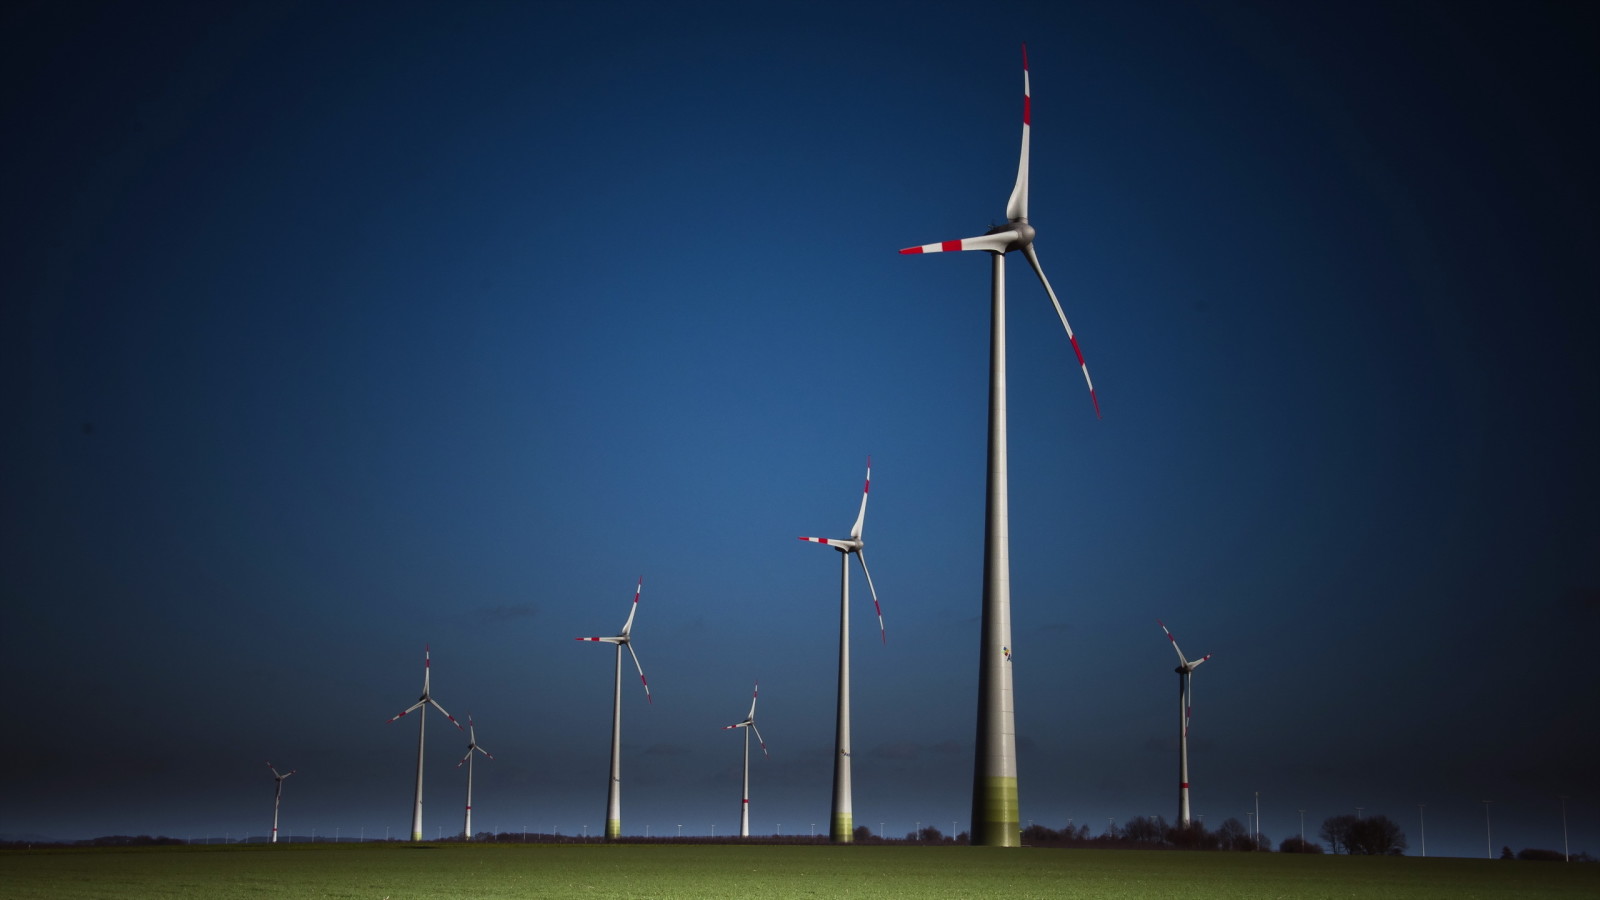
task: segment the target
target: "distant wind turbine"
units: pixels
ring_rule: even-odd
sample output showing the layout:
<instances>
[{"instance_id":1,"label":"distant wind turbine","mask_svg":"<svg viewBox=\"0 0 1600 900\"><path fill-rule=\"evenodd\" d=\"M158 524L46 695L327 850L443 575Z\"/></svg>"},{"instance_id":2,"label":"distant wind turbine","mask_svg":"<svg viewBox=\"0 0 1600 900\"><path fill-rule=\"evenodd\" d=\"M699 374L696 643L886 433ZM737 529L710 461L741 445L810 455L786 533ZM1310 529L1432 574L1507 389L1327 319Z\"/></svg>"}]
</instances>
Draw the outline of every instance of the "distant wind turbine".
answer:
<instances>
[{"instance_id":1,"label":"distant wind turbine","mask_svg":"<svg viewBox=\"0 0 1600 900\"><path fill-rule=\"evenodd\" d=\"M468 726L469 742L466 753L457 765L458 769L464 762L468 769L467 792L466 798L464 832L464 840L471 841L473 835L472 824L473 752L481 753L489 759L493 759L492 754L476 743L475 734L475 726L470 712L468 718Z\"/></svg>"},{"instance_id":2,"label":"distant wind turbine","mask_svg":"<svg viewBox=\"0 0 1600 900\"><path fill-rule=\"evenodd\" d=\"M276 844L278 837L279 807L281 802L282 786L283 781L298 771L294 769L287 773L279 774L268 760L266 764L274 776L276 784L273 821L271 836L271 842Z\"/></svg>"},{"instance_id":3,"label":"distant wind turbine","mask_svg":"<svg viewBox=\"0 0 1600 900\"><path fill-rule=\"evenodd\" d=\"M755 732L765 758L770 758L764 740L755 724L754 717L759 688L758 680L753 691L751 708L744 721L732 725L724 726L723 730L745 729L744 742L743 785L742 792L740 826L740 837L749 837L749 740L751 731Z\"/></svg>"},{"instance_id":4,"label":"distant wind turbine","mask_svg":"<svg viewBox=\"0 0 1600 900\"><path fill-rule=\"evenodd\" d=\"M431 656L430 648L425 644L424 684L421 696L418 701L386 722L391 723L414 711L421 710L419 717L419 735L412 829L412 841L422 842L423 770L425 733L426 707L430 705L443 715L459 729L464 730L458 722L431 697L430 686Z\"/></svg>"},{"instance_id":5,"label":"distant wind turbine","mask_svg":"<svg viewBox=\"0 0 1600 900\"><path fill-rule=\"evenodd\" d=\"M1158 624L1167 635L1179 659L1179 664L1174 671L1179 675L1180 697L1179 809L1177 825L1181 828L1188 828L1190 824L1190 810L1188 762L1188 740L1190 720L1192 716L1192 671L1211 657L1211 653L1193 662L1188 660L1179 648L1175 638L1158 618Z\"/></svg>"},{"instance_id":6,"label":"distant wind turbine","mask_svg":"<svg viewBox=\"0 0 1600 900\"><path fill-rule=\"evenodd\" d=\"M901 249L902 255L972 250L991 252L992 289L988 464L982 633L981 638L976 759L974 777L971 844L1020 847L1020 833L1011 660L1010 610L1004 254L1020 250L1040 280L1062 322L1086 380L1098 416L1098 402L1083 356L1057 297L1043 271L1033 247L1035 229L1028 221L1029 147L1031 124L1031 98L1026 49L1023 45L1024 96L1022 139L1017 177L1007 205L1007 223L991 228L984 235Z\"/></svg>"},{"instance_id":7,"label":"distant wind turbine","mask_svg":"<svg viewBox=\"0 0 1600 900\"><path fill-rule=\"evenodd\" d=\"M580 637L575 640L616 644L616 654L612 737L605 837L612 840L620 838L620 732L622 668L622 650L626 647L634 662L647 696L647 701L653 703L648 685L636 654L631 647L631 630L642 590L642 576L638 583L630 613L619 635L606 637Z\"/></svg>"},{"instance_id":8,"label":"distant wind turbine","mask_svg":"<svg viewBox=\"0 0 1600 900\"><path fill-rule=\"evenodd\" d=\"M853 825L850 714L849 589L849 557L854 554L859 561L871 593L880 624L880 638L886 644L886 638L881 611L864 557L862 533L870 484L871 459L869 455L860 511L847 540L805 537L799 539L833 547L841 553L841 612L835 762L833 786L833 804L830 840L836 843L848 843L853 841Z\"/></svg>"}]
</instances>

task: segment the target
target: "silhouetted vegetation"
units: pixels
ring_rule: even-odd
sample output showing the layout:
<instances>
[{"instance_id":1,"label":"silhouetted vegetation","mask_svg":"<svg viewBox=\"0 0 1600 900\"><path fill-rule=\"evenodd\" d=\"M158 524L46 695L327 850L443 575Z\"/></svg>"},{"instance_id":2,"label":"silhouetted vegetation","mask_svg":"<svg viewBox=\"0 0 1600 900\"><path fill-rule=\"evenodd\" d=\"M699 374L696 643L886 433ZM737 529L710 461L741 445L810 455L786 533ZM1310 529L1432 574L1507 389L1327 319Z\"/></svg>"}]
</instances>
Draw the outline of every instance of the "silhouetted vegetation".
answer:
<instances>
[{"instance_id":1,"label":"silhouetted vegetation","mask_svg":"<svg viewBox=\"0 0 1600 900\"><path fill-rule=\"evenodd\" d=\"M1303 853L1320 854L1324 852L1321 845L1313 842L1307 841L1297 835L1285 839L1278 847L1280 853Z\"/></svg>"},{"instance_id":2,"label":"silhouetted vegetation","mask_svg":"<svg viewBox=\"0 0 1600 900\"><path fill-rule=\"evenodd\" d=\"M1327 818L1323 824L1319 835L1330 844L1334 853L1343 853L1351 855L1403 855L1408 845L1404 834L1396 823L1381 814L1363 817L1346 814Z\"/></svg>"}]
</instances>

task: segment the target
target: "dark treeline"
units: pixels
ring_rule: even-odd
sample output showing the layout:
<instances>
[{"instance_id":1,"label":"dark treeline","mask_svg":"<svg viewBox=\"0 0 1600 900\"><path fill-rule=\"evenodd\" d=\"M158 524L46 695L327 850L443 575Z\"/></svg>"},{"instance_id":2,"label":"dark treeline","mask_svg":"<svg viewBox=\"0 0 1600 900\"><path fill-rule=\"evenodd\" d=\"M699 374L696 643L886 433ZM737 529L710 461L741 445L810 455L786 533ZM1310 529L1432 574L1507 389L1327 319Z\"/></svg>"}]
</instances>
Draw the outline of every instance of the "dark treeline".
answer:
<instances>
[{"instance_id":1,"label":"dark treeline","mask_svg":"<svg viewBox=\"0 0 1600 900\"><path fill-rule=\"evenodd\" d=\"M1024 846L1097 849L1154 849L1269 852L1275 849L1266 834L1252 835L1244 823L1230 817L1213 831L1197 820L1187 827L1172 826L1160 817L1135 817L1120 825L1112 821L1096 835L1088 825L1068 825L1059 831L1033 823L1021 831ZM1318 834L1339 855L1404 855L1408 843L1395 822L1380 814L1362 817L1343 815L1326 818ZM61 841L11 839L0 841L0 849L23 849L205 845L267 845L266 837L256 836L230 840L215 838L192 841L168 837L112 835L83 840ZM829 845L827 835L753 835L749 836L626 836L615 843L642 844L748 844ZM897 837L884 837L861 825L853 832L856 845L928 846L968 844L969 836L965 831L951 837L932 826ZM542 844L608 843L603 837L526 832L478 832L471 843ZM410 844L402 838L288 837L284 845L312 843ZM1518 853L1505 846L1500 859L1532 861L1565 861L1568 856L1560 851L1526 847ZM1276 852L1324 854L1323 845L1294 835L1280 842ZM1571 862L1592 863L1597 860L1585 851L1571 854ZM457 835L425 843L465 843L464 837Z\"/></svg>"},{"instance_id":2,"label":"dark treeline","mask_svg":"<svg viewBox=\"0 0 1600 900\"><path fill-rule=\"evenodd\" d=\"M1229 818L1213 831L1201 821L1195 821L1186 827L1168 824L1163 817L1140 817L1131 819L1120 825L1110 821L1102 832L1094 833L1089 825L1069 825L1059 831L1035 824L1023 830L1022 841L1027 846L1117 849L1171 849L1194 850L1271 851L1271 839L1265 834L1256 835L1235 818ZM1303 849L1297 837L1279 848L1285 852L1322 852L1322 848L1314 843Z\"/></svg>"}]
</instances>

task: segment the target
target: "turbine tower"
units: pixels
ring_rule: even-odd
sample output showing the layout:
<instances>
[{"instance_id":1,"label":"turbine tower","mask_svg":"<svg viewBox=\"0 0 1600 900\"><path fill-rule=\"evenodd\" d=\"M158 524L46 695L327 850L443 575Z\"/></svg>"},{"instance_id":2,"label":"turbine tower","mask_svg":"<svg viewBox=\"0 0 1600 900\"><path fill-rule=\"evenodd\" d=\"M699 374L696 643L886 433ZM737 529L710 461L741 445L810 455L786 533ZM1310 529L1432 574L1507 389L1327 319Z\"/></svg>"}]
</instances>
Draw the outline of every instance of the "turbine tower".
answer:
<instances>
[{"instance_id":1,"label":"turbine tower","mask_svg":"<svg viewBox=\"0 0 1600 900\"><path fill-rule=\"evenodd\" d=\"M972 816L972 845L1020 846L1020 836L1011 659L1009 555L1004 255L1020 250L1040 280L1062 322L1086 380L1098 416L1099 406L1082 354L1062 308L1041 267L1033 247L1035 230L1028 220L1029 145L1031 124L1031 100L1026 50L1023 45L1024 98L1021 152L1016 181L1007 205L1007 223L992 228L980 236L902 249L902 255L968 250L991 253L991 342L986 522L977 733Z\"/></svg>"},{"instance_id":2,"label":"turbine tower","mask_svg":"<svg viewBox=\"0 0 1600 900\"><path fill-rule=\"evenodd\" d=\"M271 842L276 844L278 836L279 808L281 802L282 786L283 781L298 771L294 770L279 775L268 760L267 766L275 778L276 786Z\"/></svg>"},{"instance_id":3,"label":"turbine tower","mask_svg":"<svg viewBox=\"0 0 1600 900\"><path fill-rule=\"evenodd\" d=\"M638 583L630 613L621 631L617 636L603 637L580 637L575 640L616 644L612 737L605 837L612 840L620 838L620 735L622 667L622 651L625 646L634 662L647 696L647 701L653 703L648 685L636 655L631 646L631 630L642 590L642 576Z\"/></svg>"},{"instance_id":4,"label":"turbine tower","mask_svg":"<svg viewBox=\"0 0 1600 900\"><path fill-rule=\"evenodd\" d=\"M1158 624L1167 635L1179 659L1175 672L1179 675L1180 699L1179 794L1178 827L1186 829L1190 826L1190 812L1188 762L1188 740L1189 724L1192 713L1192 671L1211 657L1210 653L1197 660L1189 661L1179 648L1175 638L1158 618Z\"/></svg>"},{"instance_id":5,"label":"turbine tower","mask_svg":"<svg viewBox=\"0 0 1600 900\"><path fill-rule=\"evenodd\" d=\"M431 655L430 648L425 644L424 683L422 693L418 701L386 722L391 723L416 710L421 710L419 717L419 734L412 828L412 841L417 842L423 841L422 822L423 790L423 770L426 712L426 707L430 705L443 715L460 730L460 724L431 697L430 686Z\"/></svg>"},{"instance_id":6,"label":"turbine tower","mask_svg":"<svg viewBox=\"0 0 1600 900\"><path fill-rule=\"evenodd\" d=\"M799 540L819 543L835 548L841 555L841 606L839 666L832 818L830 840L835 843L848 843L853 841L853 821L851 767L849 636L849 557L854 554L859 560L871 593L880 624L880 639L886 643L881 611L864 557L862 533L869 489L871 460L869 455L860 511L847 541L805 536Z\"/></svg>"},{"instance_id":7,"label":"turbine tower","mask_svg":"<svg viewBox=\"0 0 1600 900\"><path fill-rule=\"evenodd\" d=\"M724 726L723 730L745 729L744 742L743 782L740 821L740 837L749 837L749 734L754 731L765 758L770 758L764 740L755 724L754 716L759 688L758 680L753 691L751 709L743 721L732 725Z\"/></svg>"},{"instance_id":8,"label":"turbine tower","mask_svg":"<svg viewBox=\"0 0 1600 900\"><path fill-rule=\"evenodd\" d=\"M472 717L469 712L468 717L468 724L469 742L466 753L458 763L457 768L466 763L468 770L465 816L463 839L471 842L473 833L472 828L473 755L475 751L482 754L488 758L493 760L493 755L476 743L475 734L475 728Z\"/></svg>"}]
</instances>

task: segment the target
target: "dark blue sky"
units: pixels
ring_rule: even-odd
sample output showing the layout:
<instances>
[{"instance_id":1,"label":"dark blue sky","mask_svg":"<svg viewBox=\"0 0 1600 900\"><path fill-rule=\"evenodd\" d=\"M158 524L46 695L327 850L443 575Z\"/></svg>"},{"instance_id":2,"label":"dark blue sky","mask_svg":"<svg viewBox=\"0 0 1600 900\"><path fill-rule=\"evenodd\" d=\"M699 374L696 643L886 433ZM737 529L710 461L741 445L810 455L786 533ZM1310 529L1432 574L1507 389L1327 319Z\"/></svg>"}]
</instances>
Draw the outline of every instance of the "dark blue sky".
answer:
<instances>
[{"instance_id":1,"label":"dark blue sky","mask_svg":"<svg viewBox=\"0 0 1600 900\"><path fill-rule=\"evenodd\" d=\"M976 234L1002 218L1016 168L1023 40L1033 76L1032 218L1040 257L1079 335L1106 415L1097 422L1054 313L1023 262L1009 259L1013 609L1022 818L1053 826L1175 811L1177 712L1165 620L1190 655L1216 654L1196 675L1192 803L1210 825L1260 804L1274 840L1358 806L1399 819L1417 847L1416 804L1427 803L1429 854L1484 853L1483 799L1494 800L1494 845L1560 847L1560 794L1567 794L1573 848L1600 852L1592 635L1600 622L1600 251L1598 26L1583 4L1276 4L644 6L595 4L37 4L3 13L3 416L0 663L12 702L0 745L0 832L56 835L266 833L274 765L301 770L285 787L285 832L404 833L409 825L415 725L382 723L417 697L423 644L432 644L434 693L497 757L477 768L476 827L598 832L605 800L612 658L573 636L616 633L644 576L634 642L656 696L624 686L623 832L737 828L739 721L756 678L771 760L753 763L752 831L827 829L836 656L837 557L794 538L848 532L869 452L875 480L865 533L890 640L881 645L859 580L854 657L856 822L901 835L918 821L966 829L970 799L983 512L989 269L981 254L900 257L899 247ZM426 832L459 830L465 740L431 722Z\"/></svg>"}]
</instances>

